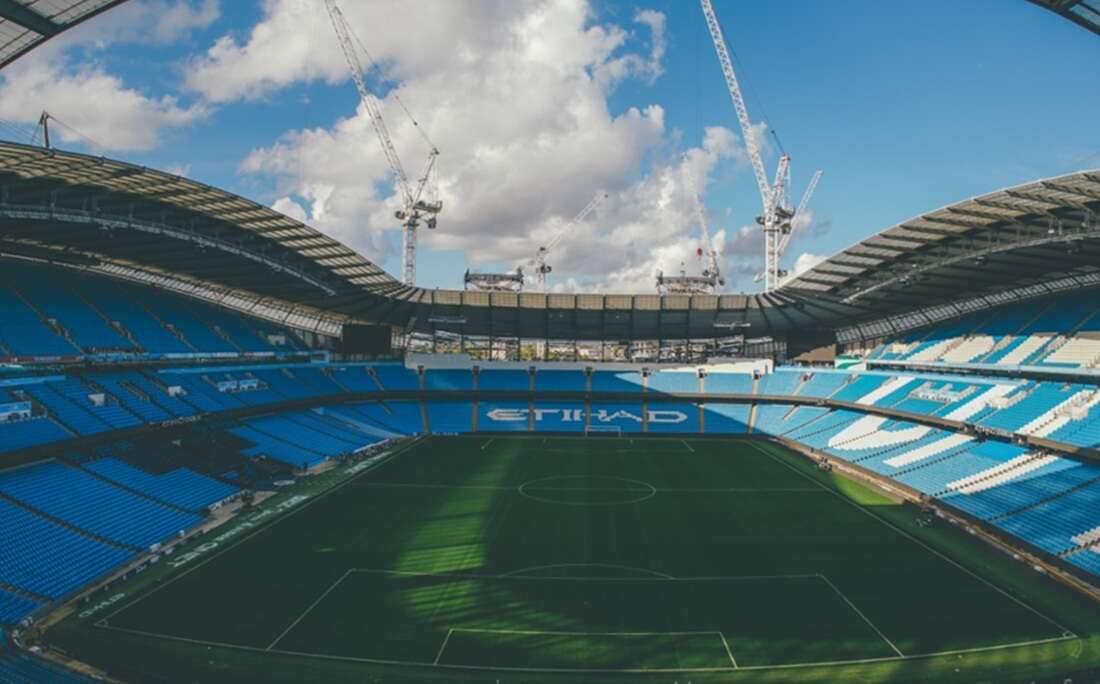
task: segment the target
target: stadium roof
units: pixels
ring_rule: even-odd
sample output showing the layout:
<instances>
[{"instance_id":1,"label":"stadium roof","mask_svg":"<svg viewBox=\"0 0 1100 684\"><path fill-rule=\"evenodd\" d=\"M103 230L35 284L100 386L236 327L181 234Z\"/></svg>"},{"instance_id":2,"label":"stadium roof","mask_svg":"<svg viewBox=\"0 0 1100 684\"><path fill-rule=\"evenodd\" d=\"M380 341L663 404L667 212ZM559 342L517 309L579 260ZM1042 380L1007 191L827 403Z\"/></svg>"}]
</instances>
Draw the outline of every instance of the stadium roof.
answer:
<instances>
[{"instance_id":1,"label":"stadium roof","mask_svg":"<svg viewBox=\"0 0 1100 684\"><path fill-rule=\"evenodd\" d=\"M1090 30L1100 36L1100 0L1028 0L1032 3L1054 12Z\"/></svg>"},{"instance_id":2,"label":"stadium roof","mask_svg":"<svg viewBox=\"0 0 1100 684\"><path fill-rule=\"evenodd\" d=\"M126 0L0 0L0 69L52 37L100 13L120 4Z\"/></svg>"},{"instance_id":3,"label":"stadium roof","mask_svg":"<svg viewBox=\"0 0 1100 684\"><path fill-rule=\"evenodd\" d=\"M1042 180L975 197L917 217L875 235L839 253L785 285L784 290L819 294L844 303L876 308L904 310L959 298L1021 287L1070 276L1100 272L1100 169Z\"/></svg>"},{"instance_id":4,"label":"stadium roof","mask_svg":"<svg viewBox=\"0 0 1100 684\"><path fill-rule=\"evenodd\" d=\"M921 216L855 245L770 294L683 295L498 293L407 287L354 251L301 222L234 194L164 172L109 159L13 143L0 143L0 253L36 258L147 280L257 313L276 309L288 324L332 334L347 320L389 323L409 331L570 340L683 340L743 335L747 338L780 337L807 331L836 330L931 306L1076 274L1096 274L1100 260L1100 171L1078 173L992 193Z\"/></svg>"}]
</instances>

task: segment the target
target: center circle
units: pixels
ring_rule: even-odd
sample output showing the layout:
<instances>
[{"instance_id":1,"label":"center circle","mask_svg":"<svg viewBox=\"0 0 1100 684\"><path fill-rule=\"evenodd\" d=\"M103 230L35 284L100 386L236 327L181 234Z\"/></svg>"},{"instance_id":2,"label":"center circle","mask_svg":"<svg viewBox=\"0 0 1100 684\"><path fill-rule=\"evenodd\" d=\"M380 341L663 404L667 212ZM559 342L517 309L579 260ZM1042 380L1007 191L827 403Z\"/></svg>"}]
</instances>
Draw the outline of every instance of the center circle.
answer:
<instances>
[{"instance_id":1,"label":"center circle","mask_svg":"<svg viewBox=\"0 0 1100 684\"><path fill-rule=\"evenodd\" d=\"M532 480L519 485L518 492L524 497L544 503L574 506L608 506L633 504L648 500L656 495L657 489L649 483L638 480L614 476L598 475L571 475L569 476L553 476Z\"/></svg>"}]
</instances>

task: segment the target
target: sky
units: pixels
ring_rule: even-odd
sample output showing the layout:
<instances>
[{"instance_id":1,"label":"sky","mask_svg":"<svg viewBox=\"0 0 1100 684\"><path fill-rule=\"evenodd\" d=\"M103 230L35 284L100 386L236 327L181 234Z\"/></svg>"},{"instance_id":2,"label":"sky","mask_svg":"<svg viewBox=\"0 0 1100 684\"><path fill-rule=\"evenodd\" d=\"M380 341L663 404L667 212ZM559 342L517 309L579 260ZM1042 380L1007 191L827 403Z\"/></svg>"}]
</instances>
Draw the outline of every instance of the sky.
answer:
<instances>
[{"instance_id":1,"label":"sky","mask_svg":"<svg viewBox=\"0 0 1100 684\"><path fill-rule=\"evenodd\" d=\"M504 271L526 262L598 193L608 196L586 220L571 227L550 256L550 289L566 292L654 292L656 272L698 274L700 230L688 188L697 186L729 293L758 291L754 277L762 268L761 202L741 132L699 5L693 0L341 0L342 10L376 65L367 74L406 172L416 180L430 150L421 130L439 150L434 196L444 202L436 231L420 230L417 285L460 289L465 270ZM968 197L1044 177L1100 167L1100 37L1023 0L928 0L911 4L866 0L713 1L730 48L769 175L783 152L790 154L795 204L816 169L825 174L781 262L793 273L904 220ZM127 160L225 188L293 216L344 242L396 275L400 273L399 195L320 0L130 0L49 42L0 71L0 137L27 143L43 109L57 120L51 132L56 146Z\"/></svg>"}]
</instances>

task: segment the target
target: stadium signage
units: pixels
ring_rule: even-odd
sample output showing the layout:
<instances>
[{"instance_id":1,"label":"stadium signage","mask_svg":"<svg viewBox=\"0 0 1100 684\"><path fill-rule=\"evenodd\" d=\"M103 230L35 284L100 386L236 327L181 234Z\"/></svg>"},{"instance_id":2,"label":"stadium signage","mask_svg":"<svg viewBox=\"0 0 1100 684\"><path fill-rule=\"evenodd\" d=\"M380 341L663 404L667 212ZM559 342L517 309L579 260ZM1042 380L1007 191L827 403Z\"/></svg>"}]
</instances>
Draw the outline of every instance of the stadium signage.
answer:
<instances>
[{"instance_id":1,"label":"stadium signage","mask_svg":"<svg viewBox=\"0 0 1100 684\"><path fill-rule=\"evenodd\" d=\"M486 413L487 417L494 422L525 422L533 415L535 422L541 422L548 417L557 417L562 423L571 422L583 423L585 419L584 409L566 408L562 409L544 408L527 409L523 408L496 408ZM624 409L614 410L600 409L592 412L591 417L594 422L605 423L613 423L621 421L632 421L639 424L643 422L642 412L635 413ZM676 410L668 410L650 409L645 412L648 423L678 424L689 420L686 413Z\"/></svg>"},{"instance_id":2,"label":"stadium signage","mask_svg":"<svg viewBox=\"0 0 1100 684\"><path fill-rule=\"evenodd\" d=\"M117 603L126 597L126 592L119 592L99 602L78 614L79 619L86 619Z\"/></svg>"},{"instance_id":3,"label":"stadium signage","mask_svg":"<svg viewBox=\"0 0 1100 684\"><path fill-rule=\"evenodd\" d=\"M242 534L256 528L269 518L297 506L311 497L304 495L296 495L289 498L275 506L261 510L251 516L246 520L232 527L212 540L199 545L189 552L181 554L168 561L168 565L174 568L178 568L191 562L219 548L225 543Z\"/></svg>"}]
</instances>

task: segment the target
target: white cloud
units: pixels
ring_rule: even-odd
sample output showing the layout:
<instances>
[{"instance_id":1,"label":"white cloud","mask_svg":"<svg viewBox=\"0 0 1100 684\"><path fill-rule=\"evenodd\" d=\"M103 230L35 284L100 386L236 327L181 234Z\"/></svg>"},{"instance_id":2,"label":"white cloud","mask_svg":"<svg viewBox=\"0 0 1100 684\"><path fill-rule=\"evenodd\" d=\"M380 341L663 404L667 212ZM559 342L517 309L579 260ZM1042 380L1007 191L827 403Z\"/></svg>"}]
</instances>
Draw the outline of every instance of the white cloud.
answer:
<instances>
[{"instance_id":1,"label":"white cloud","mask_svg":"<svg viewBox=\"0 0 1100 684\"><path fill-rule=\"evenodd\" d=\"M165 130L187 126L205 117L210 112L206 104L184 105L171 95L153 96L127 85L120 76L111 73L94 58L95 52L118 42L166 44L177 41L197 29L209 26L220 14L219 0L142 0L127 3L51 40L0 72L0 118L35 126L43 110L57 117L59 123L51 127L51 136L60 143L92 147L95 152L148 150L157 146ZM78 48L93 48L90 56Z\"/></svg>"},{"instance_id":2,"label":"white cloud","mask_svg":"<svg viewBox=\"0 0 1100 684\"><path fill-rule=\"evenodd\" d=\"M663 73L662 61L667 47L666 28L666 18L663 13L653 10L641 10L635 15L634 22L645 26L649 29L650 52L648 57L635 53L629 53L610 59L595 70L596 79L610 90L618 82L631 77L637 77L651 84ZM608 33L609 47L616 48L622 44L627 34L621 29L616 28Z\"/></svg>"},{"instance_id":3,"label":"white cloud","mask_svg":"<svg viewBox=\"0 0 1100 684\"><path fill-rule=\"evenodd\" d=\"M141 3L151 8L151 12L155 15L155 21L152 26L152 34L162 42L170 42L191 31L207 27L220 17L219 0L202 0L193 4L189 2L170 3L163 0ZM131 12L135 9L131 5L127 10Z\"/></svg>"},{"instance_id":4,"label":"white cloud","mask_svg":"<svg viewBox=\"0 0 1100 684\"><path fill-rule=\"evenodd\" d=\"M95 63L72 69L59 60L25 60L10 65L0 76L0 118L27 124L36 124L43 109L54 115L66 126L52 126L51 135L64 143L89 145L97 151L128 151L147 150L156 147L164 130L188 125L206 116L207 108L203 105L182 106L173 96L152 97L125 85L119 77L108 73Z\"/></svg>"},{"instance_id":5,"label":"white cloud","mask_svg":"<svg viewBox=\"0 0 1100 684\"><path fill-rule=\"evenodd\" d=\"M667 43L663 13L640 9L626 26L597 23L587 0L450 0L426 16L400 0L341 4L351 24L384 72L382 107L391 136L411 179L416 180L429 148L398 105L399 96L440 150L438 185L444 208L437 231L421 231L421 243L433 249L463 251L472 267L493 263L521 264L550 239L601 189L611 196L553 252L550 259L559 288L610 291L652 291L657 270L699 272L699 229L684 186L684 170L692 172L701 193L720 164L748 165L740 137L724 127L706 128L703 141L684 155L674 149L679 133L667 131L661 106L641 104L613 113L608 95L626 78L649 84L660 76ZM363 106L327 127L289 131L272 144L255 150L241 163L241 172L269 180L280 211L307 221L377 261L391 256L398 226L392 214L399 204L388 169ZM280 90L296 83L318 81L341 85L352 109L356 96L321 4L296 0L266 0L263 19L243 38L224 36L192 64L186 83L212 102L281 97ZM749 272L748 259L758 260L758 227L734 228L711 216L713 238L726 272L738 277ZM461 265L455 265L455 284L461 276Z\"/></svg>"},{"instance_id":6,"label":"white cloud","mask_svg":"<svg viewBox=\"0 0 1100 684\"><path fill-rule=\"evenodd\" d=\"M347 67L322 0L263 0L264 17L241 42L234 35L225 35L190 65L186 86L215 102L260 98L293 83L318 80L337 84L348 80ZM344 2L339 6L353 28L388 76L400 80L422 76L437 70L441 64L473 63L485 47L512 38L507 29L533 4L533 0L453 0L431 3L431 11L426 13L424 3L392 0L365 2Z\"/></svg>"},{"instance_id":7,"label":"white cloud","mask_svg":"<svg viewBox=\"0 0 1100 684\"><path fill-rule=\"evenodd\" d=\"M790 276L796 277L813 268L827 259L827 256L818 255L807 252L802 252L796 260Z\"/></svg>"},{"instance_id":8,"label":"white cloud","mask_svg":"<svg viewBox=\"0 0 1100 684\"><path fill-rule=\"evenodd\" d=\"M191 171L192 165L188 163L175 163L167 165L164 169L165 172L182 177L188 177Z\"/></svg>"},{"instance_id":9,"label":"white cloud","mask_svg":"<svg viewBox=\"0 0 1100 684\"><path fill-rule=\"evenodd\" d=\"M283 197L278 199L273 203L272 208L293 219L303 222L307 221L308 217L304 207L290 197Z\"/></svg>"},{"instance_id":10,"label":"white cloud","mask_svg":"<svg viewBox=\"0 0 1100 684\"><path fill-rule=\"evenodd\" d=\"M103 47L110 43L123 42L166 44L175 42L195 31L209 26L220 17L220 0L132 0L121 7L76 28L62 37L68 42L89 42Z\"/></svg>"}]
</instances>

